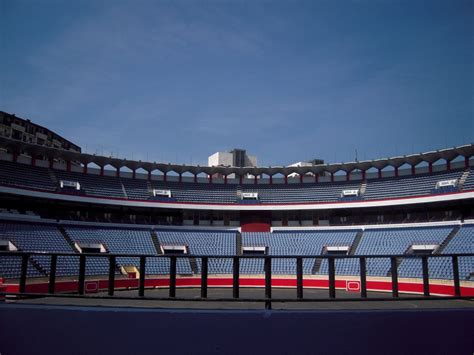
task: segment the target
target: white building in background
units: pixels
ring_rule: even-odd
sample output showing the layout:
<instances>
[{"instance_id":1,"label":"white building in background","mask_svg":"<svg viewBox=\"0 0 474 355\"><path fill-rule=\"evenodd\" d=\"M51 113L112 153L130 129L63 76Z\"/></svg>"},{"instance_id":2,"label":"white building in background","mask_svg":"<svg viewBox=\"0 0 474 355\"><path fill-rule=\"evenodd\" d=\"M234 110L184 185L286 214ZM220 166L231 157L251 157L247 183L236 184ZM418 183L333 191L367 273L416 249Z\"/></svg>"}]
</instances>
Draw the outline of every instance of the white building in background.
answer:
<instances>
[{"instance_id":1,"label":"white building in background","mask_svg":"<svg viewBox=\"0 0 474 355\"><path fill-rule=\"evenodd\" d=\"M217 152L212 155L208 157L208 166L220 166L243 167L257 167L257 157L255 156L247 155L246 150L242 149L234 149L229 152ZM231 174L227 177L231 178L235 178L235 174ZM220 174L213 175L220 178ZM247 177L251 177L248 174Z\"/></svg>"},{"instance_id":2,"label":"white building in background","mask_svg":"<svg viewBox=\"0 0 474 355\"><path fill-rule=\"evenodd\" d=\"M234 149L229 152L217 152L212 155L208 157L208 166L220 166L243 167L253 167L257 166L257 157L255 156L247 155L246 150L242 149Z\"/></svg>"}]
</instances>

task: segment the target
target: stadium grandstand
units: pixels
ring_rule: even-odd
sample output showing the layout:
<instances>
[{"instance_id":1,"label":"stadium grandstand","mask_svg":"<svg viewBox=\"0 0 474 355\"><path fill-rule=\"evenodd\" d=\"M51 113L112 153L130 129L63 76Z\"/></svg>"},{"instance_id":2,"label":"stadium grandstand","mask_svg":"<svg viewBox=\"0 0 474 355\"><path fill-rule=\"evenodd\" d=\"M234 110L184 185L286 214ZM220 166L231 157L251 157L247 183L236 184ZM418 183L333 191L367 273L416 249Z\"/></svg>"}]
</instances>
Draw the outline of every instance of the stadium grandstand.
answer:
<instances>
[{"instance_id":1,"label":"stadium grandstand","mask_svg":"<svg viewBox=\"0 0 474 355\"><path fill-rule=\"evenodd\" d=\"M417 355L474 354L474 32L474 4L473 0L355 1L128 0L108 1L0 0L0 355L261 354L277 355L310 354Z\"/></svg>"},{"instance_id":2,"label":"stadium grandstand","mask_svg":"<svg viewBox=\"0 0 474 355\"><path fill-rule=\"evenodd\" d=\"M267 310L283 305L301 303L303 307L328 301L367 302L394 300L407 301L431 300L448 301L471 299L474 295L474 144L413 155L338 164L310 164L280 167L187 166L117 159L47 146L11 137L0 137L0 290L4 300L21 305L24 300L38 299L54 304L58 297L74 300L151 300L163 307L178 300L189 306L196 299L234 307L235 301L248 305L263 304Z\"/></svg>"}]
</instances>

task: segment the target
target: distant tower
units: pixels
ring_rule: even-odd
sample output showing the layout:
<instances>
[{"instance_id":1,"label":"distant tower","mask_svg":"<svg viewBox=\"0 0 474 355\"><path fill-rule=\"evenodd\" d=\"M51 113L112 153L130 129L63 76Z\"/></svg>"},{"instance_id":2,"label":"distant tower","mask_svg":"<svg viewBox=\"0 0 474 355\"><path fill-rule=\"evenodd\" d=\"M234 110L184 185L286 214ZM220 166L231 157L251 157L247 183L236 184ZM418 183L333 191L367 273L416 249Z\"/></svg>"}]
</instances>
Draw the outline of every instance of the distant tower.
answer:
<instances>
[{"instance_id":1,"label":"distant tower","mask_svg":"<svg viewBox=\"0 0 474 355\"><path fill-rule=\"evenodd\" d=\"M212 155L208 157L208 166L221 166L244 167L253 167L257 165L257 160L256 156L247 155L246 150L242 149L234 149L229 152L217 152Z\"/></svg>"},{"instance_id":2,"label":"distant tower","mask_svg":"<svg viewBox=\"0 0 474 355\"><path fill-rule=\"evenodd\" d=\"M212 155L208 157L208 166L220 166L243 167L253 167L257 166L257 157L255 156L247 155L246 150L242 149L237 149L235 148L229 152L217 152ZM235 174L230 174L228 178L235 178ZM214 177L221 177L220 174L215 174Z\"/></svg>"}]
</instances>

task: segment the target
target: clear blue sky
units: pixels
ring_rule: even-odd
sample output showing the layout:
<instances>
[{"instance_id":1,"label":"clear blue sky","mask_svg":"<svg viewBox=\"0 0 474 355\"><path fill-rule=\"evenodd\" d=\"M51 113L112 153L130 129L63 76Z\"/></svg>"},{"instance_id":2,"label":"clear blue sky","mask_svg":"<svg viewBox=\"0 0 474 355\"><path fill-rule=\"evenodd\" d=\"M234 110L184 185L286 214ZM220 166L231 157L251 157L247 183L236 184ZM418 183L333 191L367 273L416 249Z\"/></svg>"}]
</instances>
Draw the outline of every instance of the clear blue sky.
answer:
<instances>
[{"instance_id":1,"label":"clear blue sky","mask_svg":"<svg viewBox=\"0 0 474 355\"><path fill-rule=\"evenodd\" d=\"M238 1L132 1L0 0L0 109L31 120L52 129L82 146L86 151L137 159L183 163L206 164L208 154L241 146L259 157L259 165L283 165L320 156L328 162L352 161L357 148L360 160L425 151L474 142L474 5L473 1Z\"/></svg>"}]
</instances>

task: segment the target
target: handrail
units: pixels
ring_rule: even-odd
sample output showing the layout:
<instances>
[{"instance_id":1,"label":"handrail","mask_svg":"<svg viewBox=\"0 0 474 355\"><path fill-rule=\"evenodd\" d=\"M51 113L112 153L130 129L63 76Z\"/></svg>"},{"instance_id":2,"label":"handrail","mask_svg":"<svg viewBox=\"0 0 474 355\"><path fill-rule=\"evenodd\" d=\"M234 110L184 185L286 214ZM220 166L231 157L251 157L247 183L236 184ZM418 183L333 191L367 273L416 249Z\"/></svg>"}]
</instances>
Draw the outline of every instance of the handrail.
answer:
<instances>
[{"instance_id":1,"label":"handrail","mask_svg":"<svg viewBox=\"0 0 474 355\"><path fill-rule=\"evenodd\" d=\"M74 253L48 252L0 251L0 257L13 255L21 258L21 274L18 293L10 292L0 292L0 295L14 295L24 297L39 297L44 296L67 297L85 297L86 262L88 258L105 257L109 259L108 290L108 296L98 296L102 298L137 299L132 297L114 296L115 286L115 263L118 257L134 257L139 258L139 269L138 298L143 299L185 301L222 301L265 302L265 309L272 309L272 302L284 302L311 301L315 302L367 300L406 300L429 299L471 299L473 296L462 296L461 292L459 272L459 257L474 257L474 253L419 255L395 255L391 254L377 255L237 255L205 255L171 254L156 255L150 254L134 254L86 253L78 254ZM329 298L317 299L303 299L303 259L328 259ZM265 298L253 299L240 298L239 291L240 259L264 259ZM233 259L233 294L232 298L208 298L207 290L208 286L208 263L211 258L228 259ZM201 258L201 297L189 299L176 297L177 258ZM367 275L366 260L375 258L390 258L392 298L367 298ZM359 259L361 291L360 298L350 298L336 299L336 272L335 259ZM272 259L296 259L296 298L272 298ZM169 274L169 297L145 297L146 267L147 258L166 258L170 259ZM422 259L423 296L399 298L399 287L398 262L400 258L407 259ZM430 293L430 285L428 263L429 258L451 258L453 276L454 296L444 297L433 297ZM55 291L57 260L59 256L79 258L78 295L57 295ZM51 259L48 289L48 293L26 293L27 270L29 258L35 255L45 256L49 255Z\"/></svg>"}]
</instances>

